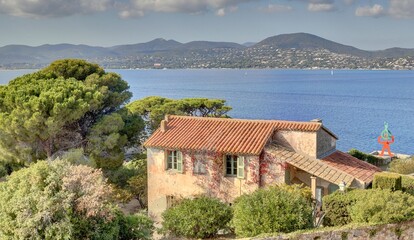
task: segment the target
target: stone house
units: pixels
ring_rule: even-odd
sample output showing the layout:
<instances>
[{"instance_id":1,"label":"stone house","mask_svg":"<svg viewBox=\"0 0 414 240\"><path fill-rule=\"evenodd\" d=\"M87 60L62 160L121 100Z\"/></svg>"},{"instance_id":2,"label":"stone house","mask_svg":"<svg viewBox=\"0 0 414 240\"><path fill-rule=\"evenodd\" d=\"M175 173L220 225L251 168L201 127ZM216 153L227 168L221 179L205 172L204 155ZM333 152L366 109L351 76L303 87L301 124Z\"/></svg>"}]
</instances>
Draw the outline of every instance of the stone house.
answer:
<instances>
[{"instance_id":1,"label":"stone house","mask_svg":"<svg viewBox=\"0 0 414 240\"><path fill-rule=\"evenodd\" d=\"M314 197L320 201L322 196L337 190L340 184L344 184L349 187L364 188L371 184L374 174L381 169L353 157L336 149L337 136L324 126L320 120L315 120L308 122L302 122L271 120L251 120L216 118L209 118L182 116L167 116L162 122L160 128L155 131L144 144L147 150L148 178L148 209L150 215L159 221L162 212L174 203L176 199L204 194L214 196L230 203L237 197L261 187L277 183L298 184L304 184L311 187Z\"/></svg>"}]
</instances>

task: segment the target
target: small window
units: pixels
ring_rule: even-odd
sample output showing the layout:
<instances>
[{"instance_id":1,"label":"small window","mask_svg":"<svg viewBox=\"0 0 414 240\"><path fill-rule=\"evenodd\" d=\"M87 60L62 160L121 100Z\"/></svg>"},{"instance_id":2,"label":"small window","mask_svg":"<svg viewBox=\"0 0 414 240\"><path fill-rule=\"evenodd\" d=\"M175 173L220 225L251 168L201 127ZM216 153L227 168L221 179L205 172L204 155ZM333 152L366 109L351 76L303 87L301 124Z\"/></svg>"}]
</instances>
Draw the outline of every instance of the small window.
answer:
<instances>
[{"instance_id":1,"label":"small window","mask_svg":"<svg viewBox=\"0 0 414 240\"><path fill-rule=\"evenodd\" d=\"M206 169L205 162L203 159L197 159L194 161L193 172L193 173L198 174L204 174L206 173Z\"/></svg>"},{"instance_id":2,"label":"small window","mask_svg":"<svg viewBox=\"0 0 414 240\"><path fill-rule=\"evenodd\" d=\"M238 177L239 178L244 178L244 157L232 155L226 155L226 176Z\"/></svg>"},{"instance_id":3,"label":"small window","mask_svg":"<svg viewBox=\"0 0 414 240\"><path fill-rule=\"evenodd\" d=\"M179 198L176 197L172 195L167 195L166 198L166 203L167 207L166 205L167 209L168 209L175 206L179 203Z\"/></svg>"},{"instance_id":4,"label":"small window","mask_svg":"<svg viewBox=\"0 0 414 240\"><path fill-rule=\"evenodd\" d=\"M167 154L167 170L172 169L176 170L180 172L183 172L183 166L182 153L179 151L168 151Z\"/></svg>"}]
</instances>

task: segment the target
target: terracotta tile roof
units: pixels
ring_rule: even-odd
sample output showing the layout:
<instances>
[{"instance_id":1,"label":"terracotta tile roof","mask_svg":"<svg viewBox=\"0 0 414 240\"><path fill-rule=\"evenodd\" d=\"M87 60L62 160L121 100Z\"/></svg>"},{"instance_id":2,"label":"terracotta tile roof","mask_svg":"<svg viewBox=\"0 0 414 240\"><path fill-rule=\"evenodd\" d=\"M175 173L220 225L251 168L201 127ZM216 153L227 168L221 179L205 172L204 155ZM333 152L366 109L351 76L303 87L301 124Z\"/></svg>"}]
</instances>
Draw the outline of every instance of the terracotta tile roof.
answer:
<instances>
[{"instance_id":1,"label":"terracotta tile roof","mask_svg":"<svg viewBox=\"0 0 414 240\"><path fill-rule=\"evenodd\" d=\"M163 132L158 128L143 145L146 147L152 147L176 149L197 150L213 151L236 154L256 155L260 154L271 135L276 130L287 130L298 131L315 132L322 128L325 129L320 122L304 122L284 121L262 120L247 120L219 118L209 118L182 116L168 116L167 131Z\"/></svg>"},{"instance_id":2,"label":"terracotta tile roof","mask_svg":"<svg viewBox=\"0 0 414 240\"><path fill-rule=\"evenodd\" d=\"M344 181L350 186L354 179L353 175L331 166L318 159L308 157L292 151L288 149L274 144L272 144L266 147L266 151L274 156L281 161L285 161L289 164L310 174L325 180L332 183L338 184Z\"/></svg>"},{"instance_id":3,"label":"terracotta tile roof","mask_svg":"<svg viewBox=\"0 0 414 240\"><path fill-rule=\"evenodd\" d=\"M339 151L335 151L335 152L326 157L322 159L323 162L333 167L341 170L347 173L353 175L357 179L366 183L372 182L374 174L382 170L375 166L363 161L356 158L346 153Z\"/></svg>"}]
</instances>

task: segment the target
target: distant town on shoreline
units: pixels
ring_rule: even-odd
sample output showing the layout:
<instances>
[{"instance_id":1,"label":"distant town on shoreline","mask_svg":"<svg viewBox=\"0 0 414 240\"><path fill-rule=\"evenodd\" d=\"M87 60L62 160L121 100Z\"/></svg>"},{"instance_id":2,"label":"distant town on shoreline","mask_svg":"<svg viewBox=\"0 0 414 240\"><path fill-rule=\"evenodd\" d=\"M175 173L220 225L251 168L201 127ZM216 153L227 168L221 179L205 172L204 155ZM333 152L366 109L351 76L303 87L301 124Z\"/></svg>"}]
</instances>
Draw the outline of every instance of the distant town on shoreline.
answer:
<instances>
[{"instance_id":1,"label":"distant town on shoreline","mask_svg":"<svg viewBox=\"0 0 414 240\"><path fill-rule=\"evenodd\" d=\"M410 70L414 69L414 49L392 48L376 51L368 51L341 44L307 33L292 33L279 35L267 38L257 43L250 43L242 44L227 42L196 41L185 43L159 38L149 42L129 45L121 45L110 47L99 47L83 45L62 44L52 45L45 45L34 47L22 45L8 45L0 48L0 69L31 69L42 68L57 59L66 58L78 58L97 63L105 68L122 69L159 69L170 68L175 69L198 68L247 68L316 69L379 69Z\"/></svg>"}]
</instances>

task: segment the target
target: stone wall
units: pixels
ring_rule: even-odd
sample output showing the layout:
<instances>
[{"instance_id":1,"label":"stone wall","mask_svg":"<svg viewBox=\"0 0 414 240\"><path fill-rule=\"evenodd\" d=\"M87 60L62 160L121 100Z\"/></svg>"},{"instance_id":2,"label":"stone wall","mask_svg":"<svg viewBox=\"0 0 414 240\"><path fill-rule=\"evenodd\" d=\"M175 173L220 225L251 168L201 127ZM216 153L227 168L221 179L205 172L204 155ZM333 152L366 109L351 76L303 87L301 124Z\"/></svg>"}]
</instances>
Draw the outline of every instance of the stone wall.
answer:
<instances>
[{"instance_id":1,"label":"stone wall","mask_svg":"<svg viewBox=\"0 0 414 240\"><path fill-rule=\"evenodd\" d=\"M288 131L276 131L276 132L273 136L272 140L277 144L295 151L295 152L316 158L317 156L317 137L315 132Z\"/></svg>"},{"instance_id":2,"label":"stone wall","mask_svg":"<svg viewBox=\"0 0 414 240\"><path fill-rule=\"evenodd\" d=\"M336 139L331 135L327 132L321 128L317 133L317 158L323 158L325 154L334 151L336 148Z\"/></svg>"},{"instance_id":3,"label":"stone wall","mask_svg":"<svg viewBox=\"0 0 414 240\"><path fill-rule=\"evenodd\" d=\"M373 226L363 227L359 227L352 229L326 231L307 233L299 235L287 236L283 236L264 238L257 238L255 239L270 240L288 240L286 239L305 240L315 239L320 240L365 240L369 239L382 240L410 240L414 239L414 221L407 222L395 224L389 224Z\"/></svg>"}]
</instances>

